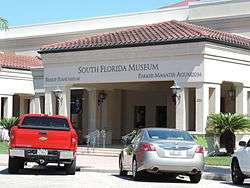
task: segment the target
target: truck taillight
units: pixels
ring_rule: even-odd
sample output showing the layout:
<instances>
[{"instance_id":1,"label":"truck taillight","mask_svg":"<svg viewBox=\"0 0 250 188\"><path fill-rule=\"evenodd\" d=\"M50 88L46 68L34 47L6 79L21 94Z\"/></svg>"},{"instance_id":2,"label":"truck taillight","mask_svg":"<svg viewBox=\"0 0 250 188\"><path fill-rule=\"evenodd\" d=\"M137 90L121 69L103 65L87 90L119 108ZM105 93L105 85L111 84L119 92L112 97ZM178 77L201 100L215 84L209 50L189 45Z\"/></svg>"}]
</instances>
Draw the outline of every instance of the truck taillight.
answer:
<instances>
[{"instance_id":1,"label":"truck taillight","mask_svg":"<svg viewBox=\"0 0 250 188\"><path fill-rule=\"evenodd\" d=\"M199 153L204 154L204 148L202 146L198 146L195 151L195 153Z\"/></svg>"},{"instance_id":2,"label":"truck taillight","mask_svg":"<svg viewBox=\"0 0 250 188\"><path fill-rule=\"evenodd\" d=\"M71 145L75 147L77 144L77 139L74 137L72 137L71 140Z\"/></svg>"},{"instance_id":3,"label":"truck taillight","mask_svg":"<svg viewBox=\"0 0 250 188\"><path fill-rule=\"evenodd\" d=\"M140 147L140 151L145 152L152 151L156 151L155 145L154 147L152 144L142 144Z\"/></svg>"}]
</instances>

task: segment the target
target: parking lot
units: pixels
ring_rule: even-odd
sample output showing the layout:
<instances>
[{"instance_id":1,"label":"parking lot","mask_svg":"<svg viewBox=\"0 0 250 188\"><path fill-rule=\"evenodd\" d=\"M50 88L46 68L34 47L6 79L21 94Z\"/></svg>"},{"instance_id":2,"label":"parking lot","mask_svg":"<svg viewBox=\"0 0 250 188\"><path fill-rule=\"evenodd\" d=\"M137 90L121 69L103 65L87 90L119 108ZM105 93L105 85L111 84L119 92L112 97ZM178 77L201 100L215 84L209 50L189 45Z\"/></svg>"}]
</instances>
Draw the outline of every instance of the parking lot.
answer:
<instances>
[{"instance_id":1,"label":"parking lot","mask_svg":"<svg viewBox=\"0 0 250 188\"><path fill-rule=\"evenodd\" d=\"M55 187L65 188L72 187L93 188L97 187L108 188L121 188L125 187L134 188L142 187L147 188L153 188L170 187L176 188L180 187L183 188L188 187L192 188L199 187L226 187L235 187L229 182L223 182L208 180L203 180L198 184L191 184L186 178L182 179L170 179L166 177L162 176L155 176L145 180L141 182L134 182L130 176L125 177L121 177L116 173L91 172L79 171L74 176L68 175L64 175L63 171L62 171L56 167L51 167L44 169L28 169L22 170L20 174L16 175L9 175L6 166L0 166L0 183L1 187L8 188L42 188ZM250 185L250 184L247 184L246 187Z\"/></svg>"},{"instance_id":2,"label":"parking lot","mask_svg":"<svg viewBox=\"0 0 250 188\"><path fill-rule=\"evenodd\" d=\"M131 188L146 187L154 188L167 187L172 187L176 188L181 187L188 187L192 188L197 187L211 187L215 186L226 187L234 187L230 180L226 181L221 181L207 180L203 178L199 184L194 184L190 183L188 178L185 177L177 179L170 179L165 176L157 176L149 177L140 182L134 182L131 176L122 177L118 175L118 157L86 156L81 155L77 157L77 165L78 169L75 175L65 175L63 170L55 166L50 166L45 168L31 165L30 163L26 169L20 171L20 174L16 174L12 175L8 174L7 164L8 160L8 155L0 155L0 187L9 188L41 188L56 187L62 188L75 187L92 188L97 187L108 188L127 187ZM250 186L250 182L243 186L245 187Z\"/></svg>"}]
</instances>

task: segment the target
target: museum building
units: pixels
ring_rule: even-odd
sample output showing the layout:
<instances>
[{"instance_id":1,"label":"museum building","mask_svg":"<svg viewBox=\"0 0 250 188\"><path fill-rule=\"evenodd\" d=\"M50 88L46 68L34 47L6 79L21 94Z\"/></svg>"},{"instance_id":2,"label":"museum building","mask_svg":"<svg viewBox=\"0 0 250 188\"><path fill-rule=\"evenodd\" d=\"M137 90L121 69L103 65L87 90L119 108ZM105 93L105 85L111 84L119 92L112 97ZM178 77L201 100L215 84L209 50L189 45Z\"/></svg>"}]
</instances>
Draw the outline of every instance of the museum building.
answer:
<instances>
[{"instance_id":1,"label":"museum building","mask_svg":"<svg viewBox=\"0 0 250 188\"><path fill-rule=\"evenodd\" d=\"M14 91L8 95L19 107L12 106L11 114L15 115L19 112L58 114L70 117L82 142L87 134L96 130L107 130L111 142L116 143L120 137L134 129L144 127L162 127L175 128L197 133L204 134L207 123L207 116L213 112L221 112L240 113L250 115L250 26L249 1L241 0L239 1L215 1L211 2L193 1L187 1L153 11L148 12L63 22L14 28L0 36L0 48L6 55L12 52L14 57L32 55L36 61L35 65L30 65L24 69L7 67L13 71L19 71L27 77L25 84L29 84L30 90L26 91L22 84L4 84L10 87L15 85L21 87L21 91ZM5 109L5 105L1 105L1 109ZM225 11L229 6L231 11ZM31 36L26 35L29 30ZM5 69L1 69L1 74ZM3 89L3 93L8 89Z\"/></svg>"}]
</instances>

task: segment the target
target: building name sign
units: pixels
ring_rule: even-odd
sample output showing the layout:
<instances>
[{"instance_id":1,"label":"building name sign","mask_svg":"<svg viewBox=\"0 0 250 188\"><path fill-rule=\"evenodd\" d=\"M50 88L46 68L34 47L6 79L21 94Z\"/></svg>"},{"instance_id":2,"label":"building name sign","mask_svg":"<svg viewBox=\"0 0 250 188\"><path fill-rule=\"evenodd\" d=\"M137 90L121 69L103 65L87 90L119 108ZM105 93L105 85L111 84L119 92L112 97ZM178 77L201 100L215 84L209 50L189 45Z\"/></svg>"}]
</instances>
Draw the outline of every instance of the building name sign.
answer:
<instances>
[{"instance_id":1,"label":"building name sign","mask_svg":"<svg viewBox=\"0 0 250 188\"><path fill-rule=\"evenodd\" d=\"M203 77L202 73L199 66L191 69L187 69L182 66L177 67L165 62L161 62L157 63L145 63L123 64L106 64L82 65L76 64L72 66L65 67L49 68L45 69L45 85L51 86L59 84L85 83L120 82L129 81L127 82L136 81L141 81L145 80L150 81L163 80L172 80L184 82L189 81L201 81ZM184 71L187 70L192 70L190 71Z\"/></svg>"},{"instance_id":2,"label":"building name sign","mask_svg":"<svg viewBox=\"0 0 250 188\"><path fill-rule=\"evenodd\" d=\"M157 64L129 64L127 65L106 65L88 66L79 66L78 69L78 73L84 74L97 73L114 72L132 72L143 71L141 72L148 71L158 71L159 69L159 65Z\"/></svg>"}]
</instances>

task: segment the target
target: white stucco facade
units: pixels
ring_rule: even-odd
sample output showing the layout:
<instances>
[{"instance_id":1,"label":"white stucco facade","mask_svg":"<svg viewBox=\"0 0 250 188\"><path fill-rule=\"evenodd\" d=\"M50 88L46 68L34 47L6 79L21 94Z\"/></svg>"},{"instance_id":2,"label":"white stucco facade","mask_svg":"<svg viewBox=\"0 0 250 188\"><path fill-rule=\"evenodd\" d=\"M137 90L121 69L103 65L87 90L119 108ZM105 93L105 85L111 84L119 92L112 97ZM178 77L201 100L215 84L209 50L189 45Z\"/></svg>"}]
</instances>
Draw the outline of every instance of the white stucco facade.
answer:
<instances>
[{"instance_id":1,"label":"white stucco facade","mask_svg":"<svg viewBox=\"0 0 250 188\"><path fill-rule=\"evenodd\" d=\"M97 129L103 129L112 130L112 138L117 141L120 136L130 131L136 127L136 119L142 111L145 121L145 126L157 126L162 120L165 127L182 129L199 133L205 133L208 114L214 112L236 112L250 115L250 80L248 79L250 71L250 55L249 50L210 42L192 42L186 43L127 48L123 48L41 54L45 67L38 67L28 70L0 69L0 94L4 99L5 105L2 105L6 116L13 114L13 95L19 95L20 104L17 108L22 112L28 111L24 100L29 99L29 113L61 114L70 117L82 138L88 133ZM0 33L0 51L36 56L41 56L37 52L41 46L53 43L136 26L174 20L185 21L244 36L250 38L250 0L225 0L224 1L202 2L192 2L189 6L169 8L164 8L147 12L127 14L60 22L17 27L10 28L10 30ZM174 105L171 88L175 81L181 88L178 101ZM100 96L105 91L106 97L101 106L98 102ZM80 99L80 111L74 111L75 105ZM60 99L56 98L55 91L61 90ZM232 90L234 96L228 96Z\"/></svg>"}]
</instances>

